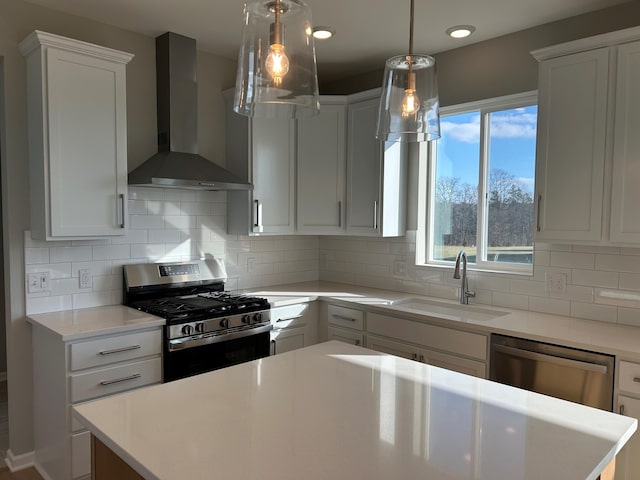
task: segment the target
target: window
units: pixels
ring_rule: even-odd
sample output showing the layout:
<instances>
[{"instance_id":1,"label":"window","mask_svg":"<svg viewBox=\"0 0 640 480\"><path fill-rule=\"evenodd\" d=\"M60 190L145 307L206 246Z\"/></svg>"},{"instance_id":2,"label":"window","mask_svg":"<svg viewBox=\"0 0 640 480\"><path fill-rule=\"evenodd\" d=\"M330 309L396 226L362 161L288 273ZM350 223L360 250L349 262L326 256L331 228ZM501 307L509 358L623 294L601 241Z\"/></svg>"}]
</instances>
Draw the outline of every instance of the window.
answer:
<instances>
[{"instance_id":1,"label":"window","mask_svg":"<svg viewBox=\"0 0 640 480\"><path fill-rule=\"evenodd\" d=\"M421 215L418 236L418 264L447 265L453 263L459 250L464 249L471 268L482 270L531 273L533 261L533 233L535 154L537 111L537 93L532 92L441 109L441 138L421 150L421 156L426 154L426 161L421 161L420 192Z\"/></svg>"}]
</instances>

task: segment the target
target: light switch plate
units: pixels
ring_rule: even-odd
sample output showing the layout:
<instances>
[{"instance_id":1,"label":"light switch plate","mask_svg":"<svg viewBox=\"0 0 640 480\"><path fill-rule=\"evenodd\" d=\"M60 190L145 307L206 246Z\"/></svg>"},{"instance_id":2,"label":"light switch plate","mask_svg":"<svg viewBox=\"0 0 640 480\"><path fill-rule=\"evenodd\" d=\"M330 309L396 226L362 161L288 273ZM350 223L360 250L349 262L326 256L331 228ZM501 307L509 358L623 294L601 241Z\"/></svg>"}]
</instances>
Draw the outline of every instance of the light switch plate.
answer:
<instances>
[{"instance_id":1,"label":"light switch plate","mask_svg":"<svg viewBox=\"0 0 640 480\"><path fill-rule=\"evenodd\" d=\"M82 289L87 289L92 288L92 281L91 270L89 269L80 269L79 272L79 287Z\"/></svg>"}]
</instances>

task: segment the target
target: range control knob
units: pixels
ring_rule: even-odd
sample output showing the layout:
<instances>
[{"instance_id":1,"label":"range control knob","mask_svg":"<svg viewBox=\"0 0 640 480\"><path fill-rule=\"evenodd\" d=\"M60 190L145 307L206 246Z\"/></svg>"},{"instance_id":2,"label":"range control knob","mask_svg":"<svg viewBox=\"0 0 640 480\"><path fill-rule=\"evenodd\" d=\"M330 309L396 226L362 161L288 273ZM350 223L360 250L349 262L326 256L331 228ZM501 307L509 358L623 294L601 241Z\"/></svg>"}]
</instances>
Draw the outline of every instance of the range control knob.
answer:
<instances>
[{"instance_id":1,"label":"range control knob","mask_svg":"<svg viewBox=\"0 0 640 480\"><path fill-rule=\"evenodd\" d=\"M251 323L251 319L250 315L244 314L241 318L242 323L244 323L248 325Z\"/></svg>"},{"instance_id":2,"label":"range control knob","mask_svg":"<svg viewBox=\"0 0 640 480\"><path fill-rule=\"evenodd\" d=\"M222 318L219 323L220 327L224 328L228 328L229 326L229 319L227 318Z\"/></svg>"},{"instance_id":3,"label":"range control knob","mask_svg":"<svg viewBox=\"0 0 640 480\"><path fill-rule=\"evenodd\" d=\"M198 322L200 323L196 323L195 327L195 331L199 333L204 333L205 331L205 326L203 322Z\"/></svg>"},{"instance_id":4,"label":"range control knob","mask_svg":"<svg viewBox=\"0 0 640 480\"><path fill-rule=\"evenodd\" d=\"M253 323L260 323L262 320L262 313L258 312L253 314Z\"/></svg>"},{"instance_id":5,"label":"range control knob","mask_svg":"<svg viewBox=\"0 0 640 480\"><path fill-rule=\"evenodd\" d=\"M184 325L181 330L184 335L191 335L193 332L193 328L191 325L187 324L188 325Z\"/></svg>"}]
</instances>

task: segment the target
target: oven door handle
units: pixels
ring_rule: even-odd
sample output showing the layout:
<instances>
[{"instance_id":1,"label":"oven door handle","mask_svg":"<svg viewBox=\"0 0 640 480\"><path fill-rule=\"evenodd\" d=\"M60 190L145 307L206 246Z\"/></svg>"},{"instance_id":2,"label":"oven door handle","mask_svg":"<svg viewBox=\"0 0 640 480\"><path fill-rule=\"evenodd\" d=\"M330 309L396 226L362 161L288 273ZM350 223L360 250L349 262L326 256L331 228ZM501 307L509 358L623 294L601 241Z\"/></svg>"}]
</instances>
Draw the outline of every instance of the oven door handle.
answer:
<instances>
[{"instance_id":1,"label":"oven door handle","mask_svg":"<svg viewBox=\"0 0 640 480\"><path fill-rule=\"evenodd\" d=\"M241 330L233 332L227 332L216 335L207 334L183 338L169 340L168 351L176 351L199 346L231 340L271 331L273 329L273 325L269 323L269 324Z\"/></svg>"}]
</instances>

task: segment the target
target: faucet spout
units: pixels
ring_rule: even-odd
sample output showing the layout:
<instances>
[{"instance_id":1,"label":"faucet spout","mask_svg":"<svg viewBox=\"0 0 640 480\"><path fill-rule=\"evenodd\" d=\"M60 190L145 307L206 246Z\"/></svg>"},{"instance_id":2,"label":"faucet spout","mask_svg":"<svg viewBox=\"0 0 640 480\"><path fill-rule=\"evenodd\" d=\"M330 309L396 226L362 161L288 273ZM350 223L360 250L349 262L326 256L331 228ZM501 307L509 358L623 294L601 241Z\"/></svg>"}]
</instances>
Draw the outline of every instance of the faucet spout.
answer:
<instances>
[{"instance_id":1,"label":"faucet spout","mask_svg":"<svg viewBox=\"0 0 640 480\"><path fill-rule=\"evenodd\" d=\"M453 276L454 279L461 279L460 294L460 303L465 305L469 303L469 297L474 298L476 293L468 290L467 267L467 257L465 252L462 248L457 254L455 266ZM462 275L460 272L460 267L462 263Z\"/></svg>"}]
</instances>

